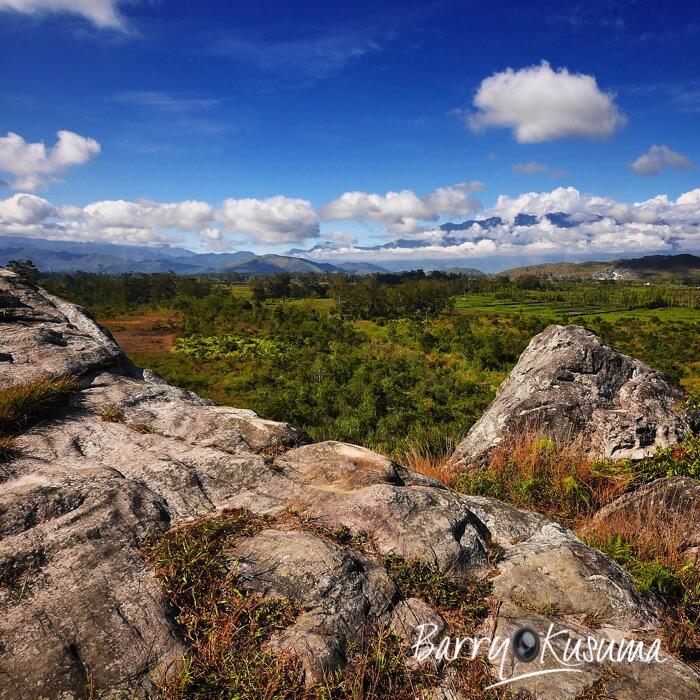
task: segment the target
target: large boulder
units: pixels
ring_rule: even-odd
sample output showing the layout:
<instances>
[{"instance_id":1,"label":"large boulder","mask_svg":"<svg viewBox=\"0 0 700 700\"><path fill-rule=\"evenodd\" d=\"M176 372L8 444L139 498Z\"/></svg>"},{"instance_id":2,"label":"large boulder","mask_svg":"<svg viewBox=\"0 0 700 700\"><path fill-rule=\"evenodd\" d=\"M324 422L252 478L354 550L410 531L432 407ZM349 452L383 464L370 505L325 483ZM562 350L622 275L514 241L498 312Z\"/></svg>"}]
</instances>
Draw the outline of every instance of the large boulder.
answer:
<instances>
[{"instance_id":1,"label":"large boulder","mask_svg":"<svg viewBox=\"0 0 700 700\"><path fill-rule=\"evenodd\" d=\"M682 389L662 374L638 360L620 353L605 344L599 337L581 327L552 325L533 338L482 417L475 423L454 454L454 462L465 465L483 463L497 446L509 439L528 434L547 437L562 445L575 444L592 458L640 458L662 447L678 444L692 429L696 417L684 408L685 397Z\"/></svg>"},{"instance_id":2,"label":"large boulder","mask_svg":"<svg viewBox=\"0 0 700 700\"><path fill-rule=\"evenodd\" d=\"M187 651L187 643L142 547L143 539L235 507L268 516L269 527L229 545L228 561L239 573L242 586L260 596L292 598L303 612L271 642L283 657L296 656L311 679L344 662L344 653L360 630L383 623L409 644L419 623L431 622L442 630L445 619L418 596L402 598L385 565L388 554L436 566L454 581L487 576L493 583L491 613L483 624L483 634L504 633L523 623L543 630L550 619L580 635L602 632L610 638L660 635L660 622L652 603L639 597L626 574L601 554L583 545L571 532L538 515L510 508L497 501L461 496L364 448L337 442L311 444L303 433L285 424L264 420L251 411L216 406L131 365L108 334L78 309L4 272L0 277L0 344L11 356L0 374L0 388L66 372L81 376L81 389L18 438L20 455L0 465L0 699L153 698L166 671ZM615 681L621 699L644 691L649 697L688 700L700 695L700 680L693 670L670 656L665 664L621 666ZM552 674L522 683L539 698L572 698L599 682L606 672L602 664L590 663L578 674ZM368 551L332 541L322 533L339 529L372 544ZM498 542L504 555L495 565L488 548ZM446 684L433 697L460 697ZM52 333L60 334L61 342L43 342ZM597 616L599 628L589 621L589 612Z\"/></svg>"}]
</instances>

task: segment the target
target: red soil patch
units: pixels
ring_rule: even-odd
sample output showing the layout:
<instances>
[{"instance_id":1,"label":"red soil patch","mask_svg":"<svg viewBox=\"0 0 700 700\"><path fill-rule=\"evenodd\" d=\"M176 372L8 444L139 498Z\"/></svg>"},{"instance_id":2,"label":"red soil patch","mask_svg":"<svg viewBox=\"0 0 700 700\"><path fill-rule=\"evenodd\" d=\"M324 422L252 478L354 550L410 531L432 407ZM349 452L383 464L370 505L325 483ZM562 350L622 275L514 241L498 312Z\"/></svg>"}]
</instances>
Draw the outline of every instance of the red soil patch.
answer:
<instances>
[{"instance_id":1,"label":"red soil patch","mask_svg":"<svg viewBox=\"0 0 700 700\"><path fill-rule=\"evenodd\" d=\"M109 319L99 319L99 322L110 330L124 351L128 354L136 352L159 352L166 353L171 350L175 338L178 333L178 320L177 313L173 311L154 312L156 311L134 316L126 316Z\"/></svg>"}]
</instances>

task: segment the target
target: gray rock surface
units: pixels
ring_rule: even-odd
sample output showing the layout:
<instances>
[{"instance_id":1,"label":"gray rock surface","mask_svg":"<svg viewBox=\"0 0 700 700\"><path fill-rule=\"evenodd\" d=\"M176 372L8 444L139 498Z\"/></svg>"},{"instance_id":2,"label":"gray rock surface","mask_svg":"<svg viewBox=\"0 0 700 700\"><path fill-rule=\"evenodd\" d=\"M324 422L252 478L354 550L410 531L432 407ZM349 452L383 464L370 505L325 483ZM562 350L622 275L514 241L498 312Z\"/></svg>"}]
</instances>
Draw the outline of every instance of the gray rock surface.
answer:
<instances>
[{"instance_id":1,"label":"gray rock surface","mask_svg":"<svg viewBox=\"0 0 700 700\"><path fill-rule=\"evenodd\" d=\"M698 417L684 409L684 392L660 372L607 346L594 334L580 327L552 325L533 338L482 417L477 421L457 448L453 458L456 463L470 465L483 463L495 448L506 440L527 431L548 437L562 445L576 444L590 457L640 458L664 446L677 444L690 432Z\"/></svg>"},{"instance_id":2,"label":"gray rock surface","mask_svg":"<svg viewBox=\"0 0 700 700\"><path fill-rule=\"evenodd\" d=\"M0 345L13 361L0 363L0 388L66 372L82 376L82 387L58 409L19 437L21 455L0 466L0 699L39 698L152 698L164 673L186 650L141 544L145 537L234 506L281 516L290 510L324 528L342 526L371 538L376 557L340 546L313 532L273 527L236 543L228 553L248 588L263 595L292 597L304 610L293 625L271 641L280 652L297 654L310 678L342 661L345 644L367 624L388 624L408 643L411 617L442 618L421 599L401 600L378 555L390 552L434 563L454 578L490 575L494 580L495 611L485 624L485 633L531 621L546 623L545 605L583 632L593 630L585 620L590 607L601 611L609 635L657 635L660 624L652 605L638 597L626 575L602 555L584 546L568 531L542 517L487 499L463 497L364 448L337 442L310 444L303 433L285 424L262 419L250 411L216 406L130 365L109 335L76 308L4 273L0 276ZM661 667L622 668L618 681L623 698L640 688L654 698L697 698L700 681L693 670L672 659ZM537 689L537 697L563 699L582 686L555 673ZM499 541L504 557L494 567L487 555L488 541ZM586 668L585 682L599 678L604 669L593 663ZM460 697L450 688L439 689L444 697ZM61 334L62 342L45 341L53 332Z\"/></svg>"}]
</instances>

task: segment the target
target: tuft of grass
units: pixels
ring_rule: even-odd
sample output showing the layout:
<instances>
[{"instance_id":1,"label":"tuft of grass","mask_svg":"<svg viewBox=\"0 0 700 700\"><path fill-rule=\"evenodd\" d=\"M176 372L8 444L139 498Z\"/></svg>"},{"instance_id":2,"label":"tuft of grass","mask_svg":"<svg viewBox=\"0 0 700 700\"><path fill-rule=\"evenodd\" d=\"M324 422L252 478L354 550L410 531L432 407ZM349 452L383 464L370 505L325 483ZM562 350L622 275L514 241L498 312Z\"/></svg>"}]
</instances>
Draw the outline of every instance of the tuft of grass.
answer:
<instances>
[{"instance_id":1,"label":"tuft of grass","mask_svg":"<svg viewBox=\"0 0 700 700\"><path fill-rule=\"evenodd\" d=\"M68 394L80 387L77 379L70 377L61 377L57 378L45 378L24 384L7 387L0 390L0 426L5 434L18 429L32 418L53 407Z\"/></svg>"},{"instance_id":2,"label":"tuft of grass","mask_svg":"<svg viewBox=\"0 0 700 700\"><path fill-rule=\"evenodd\" d=\"M124 416L122 412L118 406L108 406L100 410L98 414L103 422L120 423L124 421Z\"/></svg>"},{"instance_id":3,"label":"tuft of grass","mask_svg":"<svg viewBox=\"0 0 700 700\"><path fill-rule=\"evenodd\" d=\"M346 651L347 663L346 667L329 674L321 684L311 690L310 694L302 697L317 700L379 700L383 698L390 698L398 700L413 700L421 695L428 687L438 685L440 680L438 672L433 668L413 668L406 665L407 651L398 638L385 629L369 628L360 640L350 644Z\"/></svg>"},{"instance_id":4,"label":"tuft of grass","mask_svg":"<svg viewBox=\"0 0 700 700\"><path fill-rule=\"evenodd\" d=\"M35 381L0 389L0 435L9 436L15 435L32 422L40 418L43 414L60 404L70 393L79 389L79 382L77 378L71 377L60 377L56 378L43 378Z\"/></svg>"},{"instance_id":5,"label":"tuft of grass","mask_svg":"<svg viewBox=\"0 0 700 700\"><path fill-rule=\"evenodd\" d=\"M414 443L400 454L397 461L410 470L440 481L449 487L454 486L455 480L459 474L459 469L450 458L456 448L452 440L446 439L444 444L438 452L434 451L428 443Z\"/></svg>"},{"instance_id":6,"label":"tuft of grass","mask_svg":"<svg viewBox=\"0 0 700 700\"><path fill-rule=\"evenodd\" d=\"M482 690L491 682L484 660L452 663L449 676L437 665L418 666L409 662L410 649L384 627L368 626L360 637L348 640L344 652L346 665L331 672L317 684L306 685L296 661L275 655L266 644L272 636L292 623L301 610L288 599L265 599L242 589L237 571L225 559L225 550L235 539L252 536L265 527L297 525L349 547L363 546L365 538L344 528L330 528L283 513L279 521L235 508L208 519L195 521L142 544L144 553L151 560L188 645L188 652L163 682L162 691L166 700L196 699L245 700L261 699L300 700L411 700L446 682L475 697L496 698L501 694ZM454 618L466 617L472 624L489 610L483 600L489 589L488 583L458 584L431 565L407 561L390 554L382 559L403 596L420 596Z\"/></svg>"},{"instance_id":7,"label":"tuft of grass","mask_svg":"<svg viewBox=\"0 0 700 700\"><path fill-rule=\"evenodd\" d=\"M195 522L170 531L163 536L144 544L144 551L154 564L156 572L189 646L189 651L164 682L163 693L166 699L288 698L304 691L301 676L293 663L278 659L265 645L272 635L292 623L299 611L293 603L285 599L266 599L240 590L237 572L228 568L223 549L236 538L251 536L262 529L268 520L244 510L230 510L216 517Z\"/></svg>"},{"instance_id":8,"label":"tuft of grass","mask_svg":"<svg viewBox=\"0 0 700 700\"><path fill-rule=\"evenodd\" d=\"M410 561L394 553L383 555L381 562L403 598L419 597L439 612L461 631L472 631L488 616L490 609L488 599L492 587L491 582L486 579L462 579L456 581L440 570L436 564L422 561Z\"/></svg>"},{"instance_id":9,"label":"tuft of grass","mask_svg":"<svg viewBox=\"0 0 700 700\"><path fill-rule=\"evenodd\" d=\"M141 434L153 434L155 431L153 424L149 422L133 422L128 424L128 427L134 431Z\"/></svg>"},{"instance_id":10,"label":"tuft of grass","mask_svg":"<svg viewBox=\"0 0 700 700\"><path fill-rule=\"evenodd\" d=\"M634 470L629 462L591 461L575 445L560 446L538 433L525 431L500 445L494 452L488 464L484 468L474 467L454 477L453 487L460 492L493 497L509 502L519 507L540 512L569 526L574 526L622 493L634 481Z\"/></svg>"},{"instance_id":11,"label":"tuft of grass","mask_svg":"<svg viewBox=\"0 0 700 700\"><path fill-rule=\"evenodd\" d=\"M16 438L9 436L0 436L0 463L8 462L16 458L20 455L21 451L18 445Z\"/></svg>"}]
</instances>

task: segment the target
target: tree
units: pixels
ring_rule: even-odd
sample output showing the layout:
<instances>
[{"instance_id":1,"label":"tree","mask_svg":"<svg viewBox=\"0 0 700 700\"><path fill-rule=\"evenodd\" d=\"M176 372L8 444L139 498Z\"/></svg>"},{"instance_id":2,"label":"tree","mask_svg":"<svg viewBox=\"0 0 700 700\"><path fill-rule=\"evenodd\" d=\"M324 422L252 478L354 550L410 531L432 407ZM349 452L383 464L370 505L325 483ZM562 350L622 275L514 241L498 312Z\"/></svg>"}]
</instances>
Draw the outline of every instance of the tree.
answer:
<instances>
[{"instance_id":1,"label":"tree","mask_svg":"<svg viewBox=\"0 0 700 700\"><path fill-rule=\"evenodd\" d=\"M10 260L7 264L6 268L17 274L25 281L34 284L38 283L40 276L40 272L31 260L26 260L22 261L18 260Z\"/></svg>"}]
</instances>

